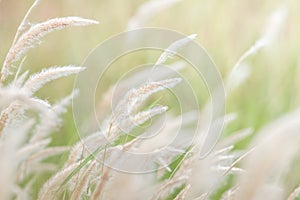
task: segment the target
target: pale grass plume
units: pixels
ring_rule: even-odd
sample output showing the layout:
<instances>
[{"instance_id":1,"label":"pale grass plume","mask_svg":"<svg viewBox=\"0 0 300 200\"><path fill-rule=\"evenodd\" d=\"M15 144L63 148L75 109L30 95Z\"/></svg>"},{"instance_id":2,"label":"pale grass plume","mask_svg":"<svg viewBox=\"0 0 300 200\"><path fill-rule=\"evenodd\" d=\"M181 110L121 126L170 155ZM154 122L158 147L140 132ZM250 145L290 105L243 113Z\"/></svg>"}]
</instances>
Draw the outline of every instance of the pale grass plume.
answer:
<instances>
[{"instance_id":1,"label":"pale grass plume","mask_svg":"<svg viewBox=\"0 0 300 200\"><path fill-rule=\"evenodd\" d=\"M64 167L71 165L71 164L76 162L90 154L90 150L92 152L96 150L99 146L104 146L107 144L107 140L103 134L103 132L96 132L79 141L74 145L72 146L68 159L65 163L65 165Z\"/></svg>"},{"instance_id":2,"label":"pale grass plume","mask_svg":"<svg viewBox=\"0 0 300 200\"><path fill-rule=\"evenodd\" d=\"M24 56L21 61L15 74L14 79L10 85L17 87L16 84L16 82L20 74L24 63L27 57L25 56Z\"/></svg>"},{"instance_id":3,"label":"pale grass plume","mask_svg":"<svg viewBox=\"0 0 300 200\"><path fill-rule=\"evenodd\" d=\"M13 41L12 46L15 44L19 36L22 32L23 31L26 29L26 24L30 14L31 14L32 10L37 6L40 1L41 0L35 0L34 2L29 9L24 17L22 21L18 27L18 28ZM14 82L16 82L17 77L20 72L23 62L26 60L26 55L22 60L20 64L16 73ZM0 76L1 78L1 74Z\"/></svg>"},{"instance_id":4,"label":"pale grass plume","mask_svg":"<svg viewBox=\"0 0 300 200\"><path fill-rule=\"evenodd\" d=\"M228 145L230 146L226 146L216 150L214 153L215 156L225 153L227 153L233 150L234 149L234 145Z\"/></svg>"},{"instance_id":5,"label":"pale grass plume","mask_svg":"<svg viewBox=\"0 0 300 200\"><path fill-rule=\"evenodd\" d=\"M24 100L25 106L24 105L25 109L27 106L32 109L38 111L42 113L47 113L51 107L50 103L46 100L44 100L34 97L30 97L32 98L26 99Z\"/></svg>"},{"instance_id":6,"label":"pale grass plume","mask_svg":"<svg viewBox=\"0 0 300 200\"><path fill-rule=\"evenodd\" d=\"M259 40L264 40L267 45L271 44L278 36L281 31L282 31L283 27L284 26L288 16L288 7L285 5L283 5L278 8L272 13L271 14L267 20L266 24L263 31L263 35L261 39Z\"/></svg>"},{"instance_id":7,"label":"pale grass plume","mask_svg":"<svg viewBox=\"0 0 300 200\"><path fill-rule=\"evenodd\" d=\"M168 79L160 81L152 82L147 83L137 89L132 89L125 95L124 99L120 102L116 108L116 113L122 113L124 109L125 110L130 114L138 108L139 108L146 98L155 93L161 91L165 89L169 89L173 87L178 84L181 80L181 78L171 78L173 79Z\"/></svg>"},{"instance_id":8,"label":"pale grass plume","mask_svg":"<svg viewBox=\"0 0 300 200\"><path fill-rule=\"evenodd\" d=\"M285 7L280 7L271 14L268 19L262 35L247 51L243 54L242 55L235 64L230 75L228 76L227 81L229 81L236 76L232 73L237 73L235 72L247 58L251 56L257 52L261 49L271 44L275 40L282 28L284 24L285 20L287 16L287 8Z\"/></svg>"},{"instance_id":9,"label":"pale grass plume","mask_svg":"<svg viewBox=\"0 0 300 200\"><path fill-rule=\"evenodd\" d=\"M128 133L137 125L143 123L155 115L159 114L166 110L166 107L156 107L144 112L137 113L139 109L146 99L151 95L162 90L169 89L173 87L178 84L182 80L179 78L171 78L173 79L168 79L155 82L149 82L143 85L136 89L134 88L130 90L125 94L123 99L118 103L116 107L113 111L113 115L104 122L103 128L103 132L106 137L111 138L115 138L122 131Z\"/></svg>"},{"instance_id":10,"label":"pale grass plume","mask_svg":"<svg viewBox=\"0 0 300 200\"><path fill-rule=\"evenodd\" d=\"M172 76L176 75L176 72L180 72L184 70L187 64L183 61L178 61L168 65L169 69L159 66L144 69L134 74L129 78L125 79L120 82L109 87L107 91L103 94L96 108L97 109L97 113L102 120L106 113L107 114L112 111L110 110L109 110L111 102L113 97L116 99L121 99L123 96L123 91L129 90L129 89L133 87L138 83L144 83L145 80L149 79L149 75L151 72L151 80L153 81L157 81L167 79Z\"/></svg>"},{"instance_id":11,"label":"pale grass plume","mask_svg":"<svg viewBox=\"0 0 300 200\"><path fill-rule=\"evenodd\" d=\"M198 121L199 127L198 133L195 135L195 139L193 141L193 145L195 145L195 148L201 152L203 148L207 148L206 147L205 145L209 144L213 145L210 149L209 153L211 153L216 143L212 142L214 141L214 134L215 134L219 133L215 131L209 132L209 130L218 130L218 127L221 126L224 128L234 121L237 117L237 113L231 113L227 114L224 116L219 117L215 119L211 119L209 108L207 105L202 111L200 117L201 120Z\"/></svg>"},{"instance_id":12,"label":"pale grass plume","mask_svg":"<svg viewBox=\"0 0 300 200\"><path fill-rule=\"evenodd\" d=\"M221 200L234 200L236 199L235 194L238 188L239 187L235 187L231 188L224 193L221 198Z\"/></svg>"},{"instance_id":13,"label":"pale grass plume","mask_svg":"<svg viewBox=\"0 0 300 200\"><path fill-rule=\"evenodd\" d=\"M109 167L107 167L102 164L101 175L101 176L94 190L91 195L91 199L94 200L96 200L100 198L103 192L106 189L107 185L112 178L112 175L114 171ZM98 159L100 159L103 161L109 157L111 157L111 161L112 161L115 163L121 162L124 158L123 159L123 154L118 152L117 150L117 155L115 152L114 154L114 149L125 151L132 148L132 147L137 141L137 139L135 139L123 145L119 145L116 147L112 147L107 150L111 150L111 151L99 154L98 155Z\"/></svg>"},{"instance_id":14,"label":"pale grass plume","mask_svg":"<svg viewBox=\"0 0 300 200\"><path fill-rule=\"evenodd\" d=\"M195 200L205 200L209 197L209 193L207 192L208 193L204 193L194 199Z\"/></svg>"},{"instance_id":15,"label":"pale grass plume","mask_svg":"<svg viewBox=\"0 0 300 200\"><path fill-rule=\"evenodd\" d=\"M25 15L23 19L18 28L13 41L12 46L15 44L20 35L26 28L26 24L28 23L29 17L29 16L37 5L42 1L40 0L35 0L34 2L29 9Z\"/></svg>"},{"instance_id":16,"label":"pale grass plume","mask_svg":"<svg viewBox=\"0 0 300 200\"><path fill-rule=\"evenodd\" d=\"M24 110L29 108L35 111L51 116L52 111L50 110L50 106L47 102L40 99L33 98L26 96L24 97L26 98L22 98L16 99L19 101L14 101L6 108L1 112L0 119L0 135L2 135L6 128L12 120L13 119L18 119L23 114Z\"/></svg>"},{"instance_id":17,"label":"pale grass plume","mask_svg":"<svg viewBox=\"0 0 300 200\"><path fill-rule=\"evenodd\" d=\"M7 123L8 119L9 118L8 113L1 113L0 122L0 137L3 137L3 130L4 130Z\"/></svg>"},{"instance_id":18,"label":"pale grass plume","mask_svg":"<svg viewBox=\"0 0 300 200\"><path fill-rule=\"evenodd\" d=\"M255 139L252 143L252 146L255 146L255 150L249 154L243 163L243 168L248 172L241 175L238 180L239 188L237 192L237 199L251 199L256 198L261 199L269 187L274 187L274 184L268 183L267 179L274 174L278 176L284 173L296 154L299 150L298 146L300 139L299 134L300 126L299 120L300 112L299 109L276 120L263 128L257 135ZM279 185L284 181L279 179L277 182ZM265 199L268 196L264 196ZM280 158L280 161L277 159Z\"/></svg>"},{"instance_id":19,"label":"pale grass plume","mask_svg":"<svg viewBox=\"0 0 300 200\"><path fill-rule=\"evenodd\" d=\"M187 199L193 199L198 196L204 195L204 194L208 195L213 191L220 186L221 182L225 180L226 176L223 175L224 171L231 169L229 172L235 175L244 171L239 168L229 169L232 162L233 162L233 158L232 153L228 147L223 147L214 149L212 153L208 156L199 160L199 152L196 147L192 157L187 159L186 163L186 167L182 168L180 167L178 171L183 171L187 169L190 169L188 182L191 186L190 191L187 195Z\"/></svg>"},{"instance_id":20,"label":"pale grass plume","mask_svg":"<svg viewBox=\"0 0 300 200\"><path fill-rule=\"evenodd\" d=\"M171 6L176 3L180 2L182 0L151 0L147 1L139 7L136 13L129 21L127 25L127 30L132 30L138 28L140 28L145 25L146 22L153 16L159 12Z\"/></svg>"},{"instance_id":21,"label":"pale grass plume","mask_svg":"<svg viewBox=\"0 0 300 200\"><path fill-rule=\"evenodd\" d=\"M117 118L116 121L117 125L120 129L126 133L130 132L134 127L144 123L145 122L154 116L161 114L167 111L168 107L166 106L156 106L146 111L144 111L140 112L133 116L129 116L129 120L122 117L123 118Z\"/></svg>"},{"instance_id":22,"label":"pale grass plume","mask_svg":"<svg viewBox=\"0 0 300 200\"><path fill-rule=\"evenodd\" d=\"M56 129L60 125L61 121L60 119L60 115L67 111L66 110L63 106L67 106L70 101L71 96L73 96L73 93L72 95L67 97L64 99L54 107L53 106L45 112L42 112L39 114L40 118L40 122L36 127L32 136L30 140L30 143L33 143L38 141L50 135L52 131Z\"/></svg>"},{"instance_id":23,"label":"pale grass plume","mask_svg":"<svg viewBox=\"0 0 300 200\"><path fill-rule=\"evenodd\" d=\"M23 88L31 94L36 92L37 91L44 85L49 82L62 77L68 76L72 74L76 74L84 70L86 68L74 66L64 66L62 67L53 67L46 69L45 69L40 72L29 77L29 78L25 83Z\"/></svg>"},{"instance_id":24,"label":"pale grass plume","mask_svg":"<svg viewBox=\"0 0 300 200\"><path fill-rule=\"evenodd\" d=\"M29 71L28 70L24 72L19 76L17 78L15 75L15 79L12 85L15 87L20 88L24 85L25 81L26 81L29 74Z\"/></svg>"},{"instance_id":25,"label":"pale grass plume","mask_svg":"<svg viewBox=\"0 0 300 200\"><path fill-rule=\"evenodd\" d=\"M71 200L77 200L81 199L81 195L86 191L89 185L91 178L96 175L95 174L96 168L99 164L97 160L94 160L87 168L76 184L76 186L74 190L70 199Z\"/></svg>"},{"instance_id":26,"label":"pale grass plume","mask_svg":"<svg viewBox=\"0 0 300 200\"><path fill-rule=\"evenodd\" d=\"M18 88L12 87L7 87L3 88L0 88L0 108L2 108L9 105L12 102L16 100L21 100L27 98L28 98L28 94L25 91L21 90L16 89Z\"/></svg>"},{"instance_id":27,"label":"pale grass plume","mask_svg":"<svg viewBox=\"0 0 300 200\"><path fill-rule=\"evenodd\" d=\"M23 181L31 175L35 175L36 173L41 172L49 171L53 172L58 170L58 166L55 164L45 162L44 160L51 157L56 156L65 152L69 150L69 147L64 146L50 147L46 147L47 145L37 148L37 146L32 145L31 149L28 148L26 153L23 149L21 149L18 153L19 156L20 154L20 160L22 160L22 162L19 168L20 168L18 175L18 181L21 182ZM22 151L23 150L23 152L19 152ZM35 146L35 151L34 149Z\"/></svg>"},{"instance_id":28,"label":"pale grass plume","mask_svg":"<svg viewBox=\"0 0 300 200\"><path fill-rule=\"evenodd\" d=\"M226 80L225 85L227 93L229 93L229 94L244 83L250 77L252 68L246 63L242 63L238 65L240 66L238 67L233 70L232 71L229 76Z\"/></svg>"},{"instance_id":29,"label":"pale grass plume","mask_svg":"<svg viewBox=\"0 0 300 200\"><path fill-rule=\"evenodd\" d=\"M160 65L164 64L167 60L168 59L173 57L176 53L177 52L183 47L196 38L197 34L194 34L190 35L185 38L178 40L173 43L164 51L156 62L155 65Z\"/></svg>"},{"instance_id":30,"label":"pale grass plume","mask_svg":"<svg viewBox=\"0 0 300 200\"><path fill-rule=\"evenodd\" d=\"M29 166L31 167L25 166L26 167L27 167L23 173L20 177L20 180L24 180L25 177L30 174L41 173L48 172L55 173L59 170L59 166L58 168L57 164L45 163L41 162L37 162L33 164Z\"/></svg>"},{"instance_id":31,"label":"pale grass plume","mask_svg":"<svg viewBox=\"0 0 300 200\"><path fill-rule=\"evenodd\" d=\"M12 190L16 197L16 199L29 200L31 199L30 190L33 184L33 183L35 180L33 177L29 182L25 187L26 188L22 188L17 185L14 185L12 188Z\"/></svg>"},{"instance_id":32,"label":"pale grass plume","mask_svg":"<svg viewBox=\"0 0 300 200\"><path fill-rule=\"evenodd\" d=\"M151 199L165 199L171 195L174 191L175 189L179 187L183 187L182 190L183 190L191 183L191 179L192 173L194 177L194 175L192 171L193 166L195 166L196 160L195 156L191 156L191 151L187 152L189 153L186 153L182 161L178 164L174 170L174 171L169 172L172 174L169 178L158 184L158 188L160 188L154 194ZM168 166L165 170L169 171ZM175 198L180 194L178 194L173 198Z\"/></svg>"},{"instance_id":33,"label":"pale grass plume","mask_svg":"<svg viewBox=\"0 0 300 200\"><path fill-rule=\"evenodd\" d=\"M41 38L47 34L53 31L62 29L66 27L75 26L87 26L93 24L98 24L98 22L93 20L76 17L65 17L63 18L56 18L37 24L33 26L27 31L20 36L16 43L12 46L7 55L3 64L1 72L1 82L5 81L6 78L11 74L10 69L13 63L19 60L23 55L27 53L28 50L35 47L39 43Z\"/></svg>"},{"instance_id":34,"label":"pale grass plume","mask_svg":"<svg viewBox=\"0 0 300 200\"><path fill-rule=\"evenodd\" d=\"M145 153L150 152L157 151L161 149L165 149L173 153L174 154L181 154L185 152L186 151L182 148L177 148L183 146L178 142L171 146L169 146L170 141L174 141L175 137L179 136L177 134L181 127L187 126L191 124L196 122L198 114L197 112L188 112L190 113L186 113L181 116L175 116L168 114L164 115L167 122L165 126L161 128L160 133L155 136L153 136L147 138L147 132L142 136L145 137L148 139L135 146L137 152L141 153ZM186 130L187 134L186 133L185 137L192 140L191 136L189 136L188 131L189 130ZM153 126L153 128L157 126L155 122L154 121ZM158 118L157 123L163 119ZM167 165L163 164L161 165L165 166Z\"/></svg>"},{"instance_id":35,"label":"pale grass plume","mask_svg":"<svg viewBox=\"0 0 300 200\"><path fill-rule=\"evenodd\" d=\"M125 79L120 82L109 87L107 91L102 95L101 100L97 103L96 110L97 116L100 121L104 120L107 115L112 112L110 104L113 99L113 98L118 99L122 99L123 97L123 91L130 90L130 88L134 87L137 83L144 83L145 80L149 79L149 75L151 72L151 80L153 81L157 81L161 80L166 79L175 75L176 73L181 71L185 69L186 63L182 61L177 61L167 66L171 69L167 69L159 66L144 69L134 74L129 78ZM95 127L97 122L93 122Z\"/></svg>"},{"instance_id":36,"label":"pale grass plume","mask_svg":"<svg viewBox=\"0 0 300 200\"><path fill-rule=\"evenodd\" d=\"M78 167L80 163L79 164L78 162L71 165L57 173L49 180L44 184L39 193L38 199L41 200L50 200L57 199L61 193L63 188L61 186L66 178L70 175L70 173Z\"/></svg>"},{"instance_id":37,"label":"pale grass plume","mask_svg":"<svg viewBox=\"0 0 300 200\"><path fill-rule=\"evenodd\" d=\"M223 172L225 174L230 173L228 172L238 174L246 171L243 170L243 169L235 167L231 167L230 165L230 167L226 166L215 166L211 168L213 170L219 172Z\"/></svg>"},{"instance_id":38,"label":"pale grass plume","mask_svg":"<svg viewBox=\"0 0 300 200\"><path fill-rule=\"evenodd\" d=\"M44 113L40 113L40 122L36 128L34 133L30 140L31 144L42 139L49 135L51 132L59 126L61 122L60 117L60 115L66 112L67 112L66 106L67 107L71 102L72 98L74 98L78 95L79 91L78 90L74 90L71 94L52 106L48 106L52 108L48 112Z\"/></svg>"},{"instance_id":39,"label":"pale grass plume","mask_svg":"<svg viewBox=\"0 0 300 200\"><path fill-rule=\"evenodd\" d=\"M39 151L40 151L45 148L51 143L51 139L50 138L46 138L48 139L41 140L34 143L31 143L26 145L19 149L17 153L20 158L25 159L32 155L33 154Z\"/></svg>"},{"instance_id":40,"label":"pale grass plume","mask_svg":"<svg viewBox=\"0 0 300 200\"><path fill-rule=\"evenodd\" d=\"M128 174L120 172L114 170L112 173L111 178L107 184L107 185L104 192L102 193L102 197L105 199L115 200L122 199L135 199L142 199L146 197L150 197L151 195L155 193L156 189L153 185L155 178L153 174L144 174L142 179L140 175ZM116 188L118 188L118 192L114 192ZM124 183L126 183L126 187L124 187Z\"/></svg>"},{"instance_id":41,"label":"pale grass plume","mask_svg":"<svg viewBox=\"0 0 300 200\"><path fill-rule=\"evenodd\" d=\"M20 126L13 129L8 130L10 134L9 133L7 137L0 139L0 148L1 152L0 161L0 166L1 170L0 172L1 176L0 187L0 192L1 198L6 199L10 199L12 194L10 189L14 186L17 174L15 173L18 169L18 165L19 165L21 161L16 153L18 148L23 144L34 122L34 121L31 120L24 123Z\"/></svg>"},{"instance_id":42,"label":"pale grass plume","mask_svg":"<svg viewBox=\"0 0 300 200\"><path fill-rule=\"evenodd\" d=\"M297 199L295 198L300 196L300 187L298 187L288 196L287 200L292 200Z\"/></svg>"},{"instance_id":43,"label":"pale grass plume","mask_svg":"<svg viewBox=\"0 0 300 200\"><path fill-rule=\"evenodd\" d=\"M64 170L74 163L79 162L91 154L88 153L91 152L102 146L108 145L108 141L111 142L119 137L121 129L118 128L118 124L114 116L110 116L108 119L109 124L104 125L102 131L91 135L74 145L71 151L68 162L64 167ZM141 104L148 97L152 94L161 90L173 87L180 81L176 78L174 79L170 79L154 82L147 83L136 89L131 89L124 97L116 107L113 113L118 114L132 110L129 105L137 104L137 99L140 98L138 104ZM120 123L125 127L128 132L132 130L137 126L152 118L152 117L166 112L167 108L166 106L155 106L147 110L134 113L132 113L126 117L118 118ZM135 139L130 142L113 147L108 147L97 154L97 160L105 158L110 160L110 162L118 163L122 162L122 154L118 153L120 149L125 150L132 147L139 139ZM101 174L101 179L96 183L96 187L91 195L91 199L98 199L100 194L104 191L108 183L108 179L111 175L113 173L110 168L104 167ZM79 188L72 184L76 192L72 198L77 199L81 196L83 191L89 178L89 173L79 172L75 179L78 179L79 174L84 174L81 179ZM89 169L92 162L87 164L83 169ZM90 168L96 171L100 169Z\"/></svg>"},{"instance_id":44,"label":"pale grass plume","mask_svg":"<svg viewBox=\"0 0 300 200\"><path fill-rule=\"evenodd\" d=\"M251 148L253 149L247 150L246 151L244 154L240 156L233 162L232 163L225 171L224 169L224 175L226 175L230 172L234 170L234 169L239 171L242 172L243 170L239 168L234 167L242 161L240 160L242 160L248 156L254 149L255 148Z\"/></svg>"},{"instance_id":45,"label":"pale grass plume","mask_svg":"<svg viewBox=\"0 0 300 200\"><path fill-rule=\"evenodd\" d=\"M225 138L221 141L220 142L220 143L216 145L219 146L226 146L228 145L237 143L242 140L246 138L252 134L253 134L254 131L253 128L247 128L245 129L239 130L233 133L229 136Z\"/></svg>"},{"instance_id":46,"label":"pale grass plume","mask_svg":"<svg viewBox=\"0 0 300 200\"><path fill-rule=\"evenodd\" d=\"M52 108L47 111L49 112L44 112L40 113L40 122L36 127L32 136L30 140L30 143L34 143L48 136L54 130L59 126L61 122L60 117L63 113L67 112L66 106L67 107L71 102L72 98L74 98L78 95L79 91L78 90L74 90L71 94L63 99L59 102L53 105L48 105Z\"/></svg>"},{"instance_id":47,"label":"pale grass plume","mask_svg":"<svg viewBox=\"0 0 300 200\"><path fill-rule=\"evenodd\" d=\"M187 184L189 185L185 186L185 188L181 190L179 194L177 194L177 196L173 199L176 200L181 200L186 199L186 196L191 187L191 185Z\"/></svg>"},{"instance_id":48,"label":"pale grass plume","mask_svg":"<svg viewBox=\"0 0 300 200\"><path fill-rule=\"evenodd\" d=\"M233 174L237 174L243 172L243 170L239 168L235 167L231 167L235 157L231 152L233 149L233 145L227 146L216 146L213 150L207 157L200 159L199 157L199 153L201 149L199 145L203 139L203 137L198 137L198 140L194 142L192 147L185 155L182 161L178 165L172 173L173 175L170 179L166 180L162 187L163 188L166 186L176 184L168 189L163 189L164 196L165 197L171 194L174 188L178 187L177 180L182 184L186 186L181 190L185 193L187 199L193 199L198 196L210 193L212 191L219 186L220 182L226 178L223 174L226 170ZM222 117L221 118L225 119L225 125L227 125L235 119L235 114ZM211 125L218 124L220 119L216 119L216 121ZM199 131L200 132L206 127L201 127ZM184 177L185 177L183 182L179 181ZM177 194L179 199L181 193ZM159 198L156 196L154 199ZM185 187L189 187L188 189Z\"/></svg>"},{"instance_id":49,"label":"pale grass plume","mask_svg":"<svg viewBox=\"0 0 300 200\"><path fill-rule=\"evenodd\" d=\"M158 199L164 199L168 197L176 187L182 186L188 179L188 176L179 176L181 177L174 178L167 181L161 185L156 193L155 192L151 199L151 200Z\"/></svg>"},{"instance_id":50,"label":"pale grass plume","mask_svg":"<svg viewBox=\"0 0 300 200\"><path fill-rule=\"evenodd\" d=\"M131 76L130 78L126 79L119 84L118 85L121 89L124 87L128 88L133 86L135 84L140 82L144 82L145 80L149 79L149 73L151 73L151 77L150 77L153 81L157 81L167 79L173 76L176 76L176 72L178 73L186 69L186 62L180 60L169 64L168 63L167 68L162 66L155 66L155 68L151 67L152 68L147 68L136 73Z\"/></svg>"},{"instance_id":51,"label":"pale grass plume","mask_svg":"<svg viewBox=\"0 0 300 200\"><path fill-rule=\"evenodd\" d=\"M103 172L101 176L101 181L99 181L95 188L95 189L92 194L91 199L94 200L100 199L101 197L102 192L105 186L105 185L109 179L110 174L110 170L106 168L106 169L103 170Z\"/></svg>"},{"instance_id":52,"label":"pale grass plume","mask_svg":"<svg viewBox=\"0 0 300 200\"><path fill-rule=\"evenodd\" d=\"M35 153L28 158L28 162L35 162L40 161L55 155L61 154L69 150L71 148L67 146L58 146L56 147L49 147L44 149L40 151Z\"/></svg>"},{"instance_id":53,"label":"pale grass plume","mask_svg":"<svg viewBox=\"0 0 300 200\"><path fill-rule=\"evenodd\" d=\"M56 114L60 114L65 113L67 112L67 108L71 103L72 99L76 98L79 94L79 90L75 89L76 90L73 90L71 94L64 98L60 101L53 105L52 108Z\"/></svg>"},{"instance_id":54,"label":"pale grass plume","mask_svg":"<svg viewBox=\"0 0 300 200\"><path fill-rule=\"evenodd\" d=\"M44 162L45 159L62 153L70 149L66 146L48 147L51 141L49 135L60 123L60 114L66 112L66 107L70 102L72 98L79 92L75 91L60 102L52 106L46 101L36 97L32 97L33 93L40 89L43 85L55 79L77 73L85 68L72 66L56 67L49 68L31 76L27 79L29 71L22 72L22 66L26 58L26 54L28 50L40 44L42 38L50 32L72 26L85 26L99 23L93 20L85 19L78 17L67 17L51 19L47 21L30 26L29 19L30 14L40 1L36 0L29 9L19 26L12 45L5 58L0 75L0 105L1 109L0 122L0 147L1 151L0 162L1 170L0 193L1 199L31 199L32 187L36 177L41 173L48 170L52 171L57 170L57 166L53 164ZM55 194L51 193L51 187L60 187L54 182L49 182L48 189L43 191L49 192L46 198L53 199ZM9 82L6 80L9 75L13 74L11 71L15 63L21 60L14 75L14 79ZM29 119L39 117L39 120L34 121ZM31 181L24 182L27 178L31 178ZM39 194L43 195L42 189ZM60 175L64 175L63 171Z\"/></svg>"}]
</instances>

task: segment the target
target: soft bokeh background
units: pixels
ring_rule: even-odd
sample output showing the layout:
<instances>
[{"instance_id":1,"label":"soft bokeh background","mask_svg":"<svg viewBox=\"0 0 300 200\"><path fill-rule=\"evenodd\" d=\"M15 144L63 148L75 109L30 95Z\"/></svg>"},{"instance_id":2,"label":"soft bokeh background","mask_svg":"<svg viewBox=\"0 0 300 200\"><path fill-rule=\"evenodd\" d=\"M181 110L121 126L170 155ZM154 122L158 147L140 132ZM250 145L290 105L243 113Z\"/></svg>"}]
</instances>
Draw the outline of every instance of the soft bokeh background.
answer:
<instances>
[{"instance_id":1,"label":"soft bokeh background","mask_svg":"<svg viewBox=\"0 0 300 200\"><path fill-rule=\"evenodd\" d=\"M256 130L269 121L299 106L300 94L300 59L299 55L300 49L300 0L266 0L262 1L256 0L183 0L158 13L147 22L145 26L168 28L188 35L195 33L199 35L195 40L205 48L218 67L223 77L228 74L237 60L261 35L264 30L267 19L273 11L282 6L287 7L288 15L283 27L274 43L268 48L263 49L247 59L247 64L251 66L252 73L248 81L233 93L227 101L227 112L235 112L239 115L237 119L224 133L229 134L235 130L248 127L252 127ZM138 7L146 1L141 0L42 0L40 4L33 12L30 18L31 24L55 17L70 16L79 16L100 21L99 25L86 27L70 28L50 34L44 38L42 45L30 51L24 64L23 68L34 72L46 67L57 65L82 64L90 51L102 41L125 30L129 19L134 15ZM0 60L4 60L5 55L11 44L16 30L23 17L33 1L9 0L3 0L0 4ZM46 86L37 94L53 103L71 92L74 77L61 79ZM70 144L78 140L71 113L64 115L65 122L61 130L53 136L55 144ZM247 141L240 145L241 149Z\"/></svg>"}]
</instances>

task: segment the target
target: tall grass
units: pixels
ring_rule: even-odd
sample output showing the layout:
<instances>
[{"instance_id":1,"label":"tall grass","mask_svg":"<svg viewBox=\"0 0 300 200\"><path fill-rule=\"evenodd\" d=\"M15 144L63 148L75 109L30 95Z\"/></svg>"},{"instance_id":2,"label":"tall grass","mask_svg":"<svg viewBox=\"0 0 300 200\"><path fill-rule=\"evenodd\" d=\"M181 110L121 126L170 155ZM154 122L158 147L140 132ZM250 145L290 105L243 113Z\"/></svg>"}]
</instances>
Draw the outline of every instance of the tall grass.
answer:
<instances>
[{"instance_id":1,"label":"tall grass","mask_svg":"<svg viewBox=\"0 0 300 200\"><path fill-rule=\"evenodd\" d=\"M140 152L155 151L173 138L172 133L180 126L188 126L196 122L199 115L204 118L209 115L205 109L182 114L177 116L169 112L169 105L160 105L150 97L178 87L183 80L169 73L157 74L159 81L147 81L131 89L118 98L118 102L113 110L101 119L101 129L88 135L73 145L59 146L51 146L52 134L63 123L61 115L67 112L67 108L73 98L81 94L77 89L57 103L53 104L35 95L43 86L57 79L82 72L86 68L72 65L45 68L36 73L22 70L22 65L31 49L39 46L44 36L58 30L74 26L86 26L99 24L94 20L77 17L54 18L28 26L29 17L40 1L36 0L21 22L11 46L4 59L0 75L0 199L30 199L37 198L41 200L64 199L179 199L286 199L290 200L299 198L299 177L290 180L298 165L300 118L299 109L291 111L275 120L265 124L258 131L248 126L222 137L207 157L200 159L201 143L204 139L205 127L199 127L196 137L192 140L189 128L184 129L187 137L181 140L189 139L194 142L183 148L180 142L162 154L157 154L152 164L156 166L155 172L142 174L129 174L114 169L104 163L108 163L118 166L142 165L144 160L132 159L132 163L124 162L128 159L126 152L131 151ZM288 12L284 7L271 14L262 34L252 46L242 54L225 78L225 87L228 99L239 92L238 88L250 78L252 69L247 63L247 59L274 42L282 29ZM129 21L127 26L128 30L143 26L158 11L162 10L175 3L184 1L165 0L159 1L153 0L143 4ZM196 38L195 33L170 45L157 59L155 66L168 63L180 48ZM142 139L147 133L147 129L137 134L129 134L151 121L160 121L168 119L160 134L147 141ZM223 115L225 129L243 117L232 113ZM113 85L98 103L100 109L106 107L112 100ZM51 157L56 158L67 151L68 155L62 166L58 167L57 163L49 162ZM50 173L52 177L37 186L36 181L46 173ZM172 64L179 70L184 69L184 64L177 62ZM242 148L235 148L242 141L247 142ZM210 126L218 126L218 118ZM138 80L138 76L132 77L132 81ZM121 84L130 85L127 80ZM140 72L139 77L143 77L144 72Z\"/></svg>"}]
</instances>

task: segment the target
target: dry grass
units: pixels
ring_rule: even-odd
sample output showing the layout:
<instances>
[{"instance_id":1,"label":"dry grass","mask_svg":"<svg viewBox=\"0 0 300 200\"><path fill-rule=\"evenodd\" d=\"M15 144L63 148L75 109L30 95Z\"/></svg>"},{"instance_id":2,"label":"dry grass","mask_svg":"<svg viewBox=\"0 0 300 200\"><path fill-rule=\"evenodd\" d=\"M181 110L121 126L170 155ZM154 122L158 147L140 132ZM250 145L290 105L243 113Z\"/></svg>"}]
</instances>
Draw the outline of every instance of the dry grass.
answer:
<instances>
[{"instance_id":1,"label":"dry grass","mask_svg":"<svg viewBox=\"0 0 300 200\"><path fill-rule=\"evenodd\" d=\"M188 125L196 123L198 114L205 118L210 115L205 109L179 115L169 112L169 105L148 104L156 94L164 94L180 85L183 79L174 77L170 72L156 74L159 81L147 81L131 89L124 96L118 96L118 103L111 112L101 120L101 130L91 133L73 145L59 146L52 146L52 135L63 122L61 115L67 112L67 108L73 98L80 95L80 91L75 91L54 105L35 95L44 85L59 78L79 73L86 68L70 65L66 66L45 68L40 72L31 74L28 70L23 72L21 68L28 52L39 45L42 38L51 32L73 26L85 26L97 24L97 21L76 17L66 17L50 19L27 27L30 15L40 1L36 0L21 22L11 46L3 61L0 77L0 195L1 199L33 199L36 195L39 200L66 199L78 200L83 199L222 199L240 200L255 199L298 199L300 191L298 185L300 178L289 182L290 172L297 163L297 155L299 151L300 111L297 109L279 117L275 120L265 124L258 130L246 127L231 134L223 136L209 155L200 160L201 145L205 137L206 124L198 128L194 138ZM283 7L273 13L267 22L260 38L238 59L225 79L225 88L229 99L237 92L239 87L249 79L252 68L246 64L248 58L275 42L286 20L288 11ZM143 26L156 13L182 0L153 0L143 4L129 21L126 29L132 29ZM193 141L188 147L179 142L161 154L156 154L149 163L144 160L132 159L130 164L127 152L143 152L156 151L173 139L173 134L181 125L187 137L180 139ZM170 63L178 50L196 38L196 33L171 44L157 59L154 66ZM153 120L152 126L166 117L167 121L160 134L148 140L143 140L149 127L133 137L132 132ZM108 166L103 163L126 167L144 165L156 166L155 172L142 174L125 174ZM112 101L113 85L98 103L100 109L104 108ZM229 130L230 125L236 122L236 114L222 116L225 130ZM70 153L61 167L51 161L51 157L55 157L66 152ZM141 71L136 77L122 82L123 86L131 85L130 81L137 81L146 75L149 71ZM36 180L43 176L46 171L52 175L48 180L36 186ZM245 141L254 132L252 140L241 148L236 148L240 141ZM176 62L177 70L182 70L184 64ZM216 119L210 126L218 126L220 119Z\"/></svg>"}]
</instances>

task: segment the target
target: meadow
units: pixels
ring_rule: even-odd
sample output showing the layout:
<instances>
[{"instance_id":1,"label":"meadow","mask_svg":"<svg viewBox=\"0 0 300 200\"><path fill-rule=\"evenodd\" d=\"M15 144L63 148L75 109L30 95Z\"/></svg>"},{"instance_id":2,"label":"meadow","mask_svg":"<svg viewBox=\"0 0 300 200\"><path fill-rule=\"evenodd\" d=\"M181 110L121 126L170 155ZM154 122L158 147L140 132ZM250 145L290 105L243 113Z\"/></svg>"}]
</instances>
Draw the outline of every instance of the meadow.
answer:
<instances>
[{"instance_id":1,"label":"meadow","mask_svg":"<svg viewBox=\"0 0 300 200\"><path fill-rule=\"evenodd\" d=\"M296 0L281 1L277 0L254 1L248 0L237 1L197 0L88 0L52 0L21 1L11 0L0 0L0 59L2 64L0 78L0 199L95 199L235 199L279 199L295 200L300 198L299 146L300 142L300 68L299 54L300 50L300 2ZM150 42L152 33L163 31L165 37L161 41L153 36L153 46L166 45L161 49L143 48L123 54L117 53L131 46L130 40L140 40L133 30L146 30ZM189 55L199 58L203 72L216 70L216 77L197 76L197 71L187 59ZM123 36L126 31L133 31L124 43L117 43L117 36ZM194 45L204 50L201 55L188 49ZM98 76L93 69L102 69L102 76ZM213 113L215 108L220 109L216 117ZM110 61L109 55L120 56ZM208 148L206 154L202 155L203 149ZM109 66L104 65L108 58Z\"/></svg>"}]
</instances>

